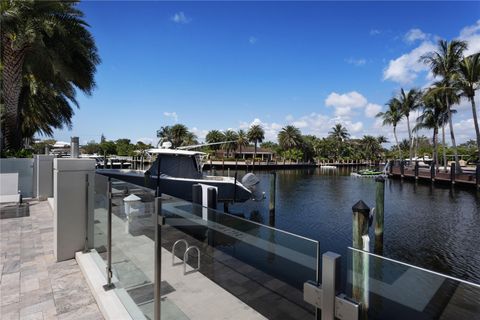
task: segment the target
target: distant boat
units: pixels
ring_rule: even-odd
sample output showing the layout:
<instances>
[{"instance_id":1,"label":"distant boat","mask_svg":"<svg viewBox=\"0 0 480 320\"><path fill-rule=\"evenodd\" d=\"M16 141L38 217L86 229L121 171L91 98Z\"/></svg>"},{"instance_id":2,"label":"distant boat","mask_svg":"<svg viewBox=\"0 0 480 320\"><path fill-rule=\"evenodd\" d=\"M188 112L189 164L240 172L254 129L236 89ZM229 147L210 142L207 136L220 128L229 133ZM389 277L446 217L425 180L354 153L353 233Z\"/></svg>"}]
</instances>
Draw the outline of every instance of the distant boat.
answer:
<instances>
[{"instance_id":1,"label":"distant boat","mask_svg":"<svg viewBox=\"0 0 480 320\"><path fill-rule=\"evenodd\" d=\"M206 154L202 152L185 150L163 148L149 149L148 153L157 155L157 158L148 170L110 169L97 169L97 173L121 180L150 188L155 190L157 186L158 169L160 166L160 176L159 187L161 192L176 197L189 201L192 201L192 185L197 184L203 184L213 186L218 188L218 201L229 202L243 202L251 199L258 200L263 199L265 195L258 190L259 179L253 173L248 173L243 177L241 182L234 177L216 176L210 176L204 175L202 159Z\"/></svg>"},{"instance_id":2,"label":"distant boat","mask_svg":"<svg viewBox=\"0 0 480 320\"><path fill-rule=\"evenodd\" d=\"M363 169L365 170L360 170L356 172L352 172L351 175L351 176L360 177L377 177L381 176L383 177L387 177L386 173L381 171L376 171L368 169Z\"/></svg>"}]
</instances>

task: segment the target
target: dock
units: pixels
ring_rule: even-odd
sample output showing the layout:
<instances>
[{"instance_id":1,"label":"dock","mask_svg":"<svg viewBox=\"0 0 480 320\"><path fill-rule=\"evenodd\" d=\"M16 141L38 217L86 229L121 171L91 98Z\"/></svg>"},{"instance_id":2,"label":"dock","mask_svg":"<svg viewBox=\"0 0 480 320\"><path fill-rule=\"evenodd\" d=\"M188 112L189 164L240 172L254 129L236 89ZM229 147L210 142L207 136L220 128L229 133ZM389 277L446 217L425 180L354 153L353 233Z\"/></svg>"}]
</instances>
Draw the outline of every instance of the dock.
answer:
<instances>
[{"instance_id":1,"label":"dock","mask_svg":"<svg viewBox=\"0 0 480 320\"><path fill-rule=\"evenodd\" d=\"M479 180L480 171L477 164L477 168L470 169L463 169L463 173L459 174L452 173L450 169L446 172L443 170L436 169L433 173L430 168L419 168L417 169L409 167L404 167L402 172L401 166L393 166L388 173L389 178L412 180L423 182L427 182L442 185L454 185L471 189L480 189L480 178Z\"/></svg>"}]
</instances>

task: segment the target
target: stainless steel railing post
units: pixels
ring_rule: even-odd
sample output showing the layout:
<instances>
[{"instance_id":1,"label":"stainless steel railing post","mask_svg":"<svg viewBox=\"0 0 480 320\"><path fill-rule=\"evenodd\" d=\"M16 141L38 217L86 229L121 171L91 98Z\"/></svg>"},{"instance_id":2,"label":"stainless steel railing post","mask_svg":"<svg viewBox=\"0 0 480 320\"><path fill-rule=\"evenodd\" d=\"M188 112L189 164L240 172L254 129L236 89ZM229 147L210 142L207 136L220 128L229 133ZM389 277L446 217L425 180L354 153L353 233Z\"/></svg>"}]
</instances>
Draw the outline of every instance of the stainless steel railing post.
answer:
<instances>
[{"instance_id":1,"label":"stainless steel railing post","mask_svg":"<svg viewBox=\"0 0 480 320\"><path fill-rule=\"evenodd\" d=\"M83 253L87 253L90 252L89 247L89 236L88 238L89 230L89 174L86 174L85 187L85 194L86 192L85 199L85 211L86 209L85 216L85 240Z\"/></svg>"},{"instance_id":2,"label":"stainless steel railing post","mask_svg":"<svg viewBox=\"0 0 480 320\"><path fill-rule=\"evenodd\" d=\"M161 198L156 196L155 201L155 261L154 268L155 272L154 277L154 320L161 320L161 275L162 258L161 231L161 226L165 224L165 219L162 215L161 208Z\"/></svg>"},{"instance_id":3,"label":"stainless steel railing post","mask_svg":"<svg viewBox=\"0 0 480 320\"><path fill-rule=\"evenodd\" d=\"M107 201L108 205L107 216L107 265L106 269L107 277L107 284L103 286L104 290L108 291L109 290L115 288L115 286L112 282L112 187L111 180L109 177L107 185Z\"/></svg>"}]
</instances>

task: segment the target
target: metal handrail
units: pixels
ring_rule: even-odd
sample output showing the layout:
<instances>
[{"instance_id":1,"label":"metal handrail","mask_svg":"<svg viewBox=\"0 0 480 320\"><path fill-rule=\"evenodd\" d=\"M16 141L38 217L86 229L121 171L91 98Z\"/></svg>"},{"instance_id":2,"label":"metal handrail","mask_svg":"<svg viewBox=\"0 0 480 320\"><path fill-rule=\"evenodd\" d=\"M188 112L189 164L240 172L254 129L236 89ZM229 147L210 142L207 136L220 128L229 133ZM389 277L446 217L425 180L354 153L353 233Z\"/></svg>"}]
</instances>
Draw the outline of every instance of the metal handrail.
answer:
<instances>
[{"instance_id":1,"label":"metal handrail","mask_svg":"<svg viewBox=\"0 0 480 320\"><path fill-rule=\"evenodd\" d=\"M186 272L187 267L188 253L190 250L196 250L197 252L198 261L197 268L193 268L192 272L193 271L198 271L200 268L201 259L200 256L200 249L196 246L191 246L187 248L184 254L184 260L183 258L184 268L184 275L186 275L187 271Z\"/></svg>"},{"instance_id":2,"label":"metal handrail","mask_svg":"<svg viewBox=\"0 0 480 320\"><path fill-rule=\"evenodd\" d=\"M174 264L175 256L175 250L176 246L180 243L184 243L185 245L185 252L189 247L189 245L187 241L183 239L179 239L181 240L178 240L173 244L171 254L172 252L172 267L175 263Z\"/></svg>"}]
</instances>

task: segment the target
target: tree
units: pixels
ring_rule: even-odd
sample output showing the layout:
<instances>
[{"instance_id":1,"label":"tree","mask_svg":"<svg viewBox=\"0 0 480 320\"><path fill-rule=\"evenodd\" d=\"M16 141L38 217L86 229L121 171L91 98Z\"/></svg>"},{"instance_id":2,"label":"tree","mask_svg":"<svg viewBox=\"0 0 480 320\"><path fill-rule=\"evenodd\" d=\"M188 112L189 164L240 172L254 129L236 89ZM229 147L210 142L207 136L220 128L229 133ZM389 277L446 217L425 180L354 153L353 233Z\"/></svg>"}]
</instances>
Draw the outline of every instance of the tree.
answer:
<instances>
[{"instance_id":1,"label":"tree","mask_svg":"<svg viewBox=\"0 0 480 320\"><path fill-rule=\"evenodd\" d=\"M249 141L254 143L254 159L256 158L257 152L257 147L258 143L261 143L265 138L264 134L265 134L264 130L261 125L252 125L248 131L247 136L249 140Z\"/></svg>"},{"instance_id":2,"label":"tree","mask_svg":"<svg viewBox=\"0 0 480 320\"><path fill-rule=\"evenodd\" d=\"M147 154L147 150L152 148L154 147L150 144L145 144L145 143L141 141L137 141L136 145L135 146L135 151L136 151L138 156L146 156Z\"/></svg>"},{"instance_id":3,"label":"tree","mask_svg":"<svg viewBox=\"0 0 480 320\"><path fill-rule=\"evenodd\" d=\"M175 124L170 128L171 132L171 138L172 146L174 149L182 145L186 139L186 138L190 139L193 137L188 137L189 133L188 129L185 125L181 124Z\"/></svg>"},{"instance_id":4,"label":"tree","mask_svg":"<svg viewBox=\"0 0 480 320\"><path fill-rule=\"evenodd\" d=\"M401 91L398 99L400 104L401 111L406 118L410 145L409 150L409 156L410 162L412 161L413 153L414 139L412 135L412 131L410 127L410 119L409 121L410 112L417 110L421 105L421 98L422 96L421 91L415 89L411 89L406 93L402 87Z\"/></svg>"},{"instance_id":5,"label":"tree","mask_svg":"<svg viewBox=\"0 0 480 320\"><path fill-rule=\"evenodd\" d=\"M82 147L83 151L87 154L95 154L99 152L100 150L100 148L99 144L92 140L93 141L88 142L87 144Z\"/></svg>"},{"instance_id":6,"label":"tree","mask_svg":"<svg viewBox=\"0 0 480 320\"><path fill-rule=\"evenodd\" d=\"M476 135L476 139L478 156L480 162L480 132L477 115L475 101L475 91L479 88L480 82L480 53L477 53L470 56L466 57L460 62L457 76L455 80L455 86L460 90L461 94L467 98L471 102L472 112Z\"/></svg>"},{"instance_id":7,"label":"tree","mask_svg":"<svg viewBox=\"0 0 480 320\"><path fill-rule=\"evenodd\" d=\"M443 115L445 111L441 102L440 97L432 95L424 95L423 100L424 100L422 113L417 120L417 124L414 128L414 132L423 129L433 129L433 136L432 140L433 144L433 160L437 168L439 164L438 153L438 131L439 127L442 123Z\"/></svg>"},{"instance_id":8,"label":"tree","mask_svg":"<svg viewBox=\"0 0 480 320\"><path fill-rule=\"evenodd\" d=\"M48 127L56 128L64 124L69 125L73 112L70 104L78 105L75 99L77 89L89 95L95 86L94 77L96 66L100 61L93 38L87 29L88 25L82 18L84 14L75 7L77 2L47 1L34 0L30 1L1 1L1 17L2 25L1 40L2 87L4 108L4 116L2 120L2 136L4 140L1 144L1 148L16 150L21 148L24 135L31 135L32 130L37 129L49 135ZM25 130L30 127L22 123L26 120L32 127L31 131ZM37 106L44 111L38 113Z\"/></svg>"},{"instance_id":9,"label":"tree","mask_svg":"<svg viewBox=\"0 0 480 320\"><path fill-rule=\"evenodd\" d=\"M105 140L99 144L100 151L104 156L116 154L116 146L114 142L113 141Z\"/></svg>"},{"instance_id":10,"label":"tree","mask_svg":"<svg viewBox=\"0 0 480 320\"><path fill-rule=\"evenodd\" d=\"M384 112L380 112L375 116L383 120L382 125L393 125L393 132L398 151L400 159L402 159L402 156L396 132L396 127L403 117L403 113L402 113L400 101L396 98L391 98L387 104L388 110Z\"/></svg>"},{"instance_id":11,"label":"tree","mask_svg":"<svg viewBox=\"0 0 480 320\"><path fill-rule=\"evenodd\" d=\"M223 144L223 146L227 152L227 156L229 156L231 150L235 150L237 146L237 141L238 137L236 132L232 130L228 130L224 132L225 144Z\"/></svg>"},{"instance_id":12,"label":"tree","mask_svg":"<svg viewBox=\"0 0 480 320\"><path fill-rule=\"evenodd\" d=\"M131 142L130 139L124 139L119 139L115 141L116 149L116 154L120 156L127 156L132 154L134 149L134 146L129 142Z\"/></svg>"},{"instance_id":13,"label":"tree","mask_svg":"<svg viewBox=\"0 0 480 320\"><path fill-rule=\"evenodd\" d=\"M378 158L381 150L382 149L378 138L368 135L364 135L362 139L359 141L365 156L367 160L374 160Z\"/></svg>"},{"instance_id":14,"label":"tree","mask_svg":"<svg viewBox=\"0 0 480 320\"><path fill-rule=\"evenodd\" d=\"M209 143L219 143L225 141L225 139L224 135L221 131L217 130L212 130L208 132L206 136L206 142ZM219 144L215 144L210 147L214 150L218 150L219 149L221 145Z\"/></svg>"},{"instance_id":15,"label":"tree","mask_svg":"<svg viewBox=\"0 0 480 320\"><path fill-rule=\"evenodd\" d=\"M240 129L237 133L237 141L236 143L239 149L240 153L242 153L242 148L248 146L249 142L248 139L247 134L244 130Z\"/></svg>"},{"instance_id":16,"label":"tree","mask_svg":"<svg viewBox=\"0 0 480 320\"><path fill-rule=\"evenodd\" d=\"M302 143L302 135L299 129L292 125L287 125L286 127L282 128L277 137L280 147L284 150L301 147Z\"/></svg>"},{"instance_id":17,"label":"tree","mask_svg":"<svg viewBox=\"0 0 480 320\"><path fill-rule=\"evenodd\" d=\"M347 129L341 124L339 123L337 123L331 130L329 133L329 137L333 138L341 142L342 142L348 139L350 136Z\"/></svg>"},{"instance_id":18,"label":"tree","mask_svg":"<svg viewBox=\"0 0 480 320\"><path fill-rule=\"evenodd\" d=\"M453 89L454 80L459 71L460 62L462 59L464 50L468 47L466 41L453 40L449 42L445 40L439 40L437 51L430 52L424 55L419 59L430 66L431 70L434 75L442 78L442 80L437 83L437 89L445 95L450 134L455 158L457 174L461 172L453 127L453 124L451 108L452 103L449 98Z\"/></svg>"}]
</instances>

